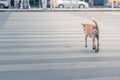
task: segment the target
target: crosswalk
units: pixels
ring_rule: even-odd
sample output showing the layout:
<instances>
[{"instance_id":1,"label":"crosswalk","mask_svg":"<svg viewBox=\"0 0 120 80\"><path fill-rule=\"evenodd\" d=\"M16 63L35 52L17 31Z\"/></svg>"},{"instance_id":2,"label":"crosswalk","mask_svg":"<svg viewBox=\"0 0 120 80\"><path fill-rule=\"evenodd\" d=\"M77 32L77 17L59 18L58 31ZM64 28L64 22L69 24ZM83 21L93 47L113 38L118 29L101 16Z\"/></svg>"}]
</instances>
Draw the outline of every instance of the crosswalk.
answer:
<instances>
[{"instance_id":1,"label":"crosswalk","mask_svg":"<svg viewBox=\"0 0 120 80\"><path fill-rule=\"evenodd\" d=\"M28 13L10 13L9 17L2 26L0 30L0 80L34 80L47 80L54 80L52 79L59 80L120 80L120 74L119 70L120 64L120 42L119 44L120 37L118 28L114 28L114 26L109 26L104 23L100 23L101 27L100 28L101 33L100 38L100 51L99 53L95 53L92 49L91 45L92 43L91 39L88 40L89 43L87 48L84 47L84 37L83 30L81 24L81 22L85 21L89 21L91 20L85 18L82 16L76 16L70 13L64 12L38 12L34 13L30 12ZM15 75L16 77L13 76Z\"/></svg>"}]
</instances>

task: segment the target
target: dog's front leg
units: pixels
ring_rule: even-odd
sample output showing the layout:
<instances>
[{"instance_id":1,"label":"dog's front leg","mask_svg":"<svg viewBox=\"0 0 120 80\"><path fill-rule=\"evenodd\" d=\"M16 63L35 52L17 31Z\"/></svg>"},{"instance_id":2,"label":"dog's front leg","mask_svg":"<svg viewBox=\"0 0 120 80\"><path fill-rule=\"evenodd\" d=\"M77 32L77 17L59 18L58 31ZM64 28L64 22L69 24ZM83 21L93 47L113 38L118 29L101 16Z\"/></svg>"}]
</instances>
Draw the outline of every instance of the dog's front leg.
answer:
<instances>
[{"instance_id":1,"label":"dog's front leg","mask_svg":"<svg viewBox=\"0 0 120 80\"><path fill-rule=\"evenodd\" d=\"M87 47L87 34L85 37L85 47Z\"/></svg>"}]
</instances>

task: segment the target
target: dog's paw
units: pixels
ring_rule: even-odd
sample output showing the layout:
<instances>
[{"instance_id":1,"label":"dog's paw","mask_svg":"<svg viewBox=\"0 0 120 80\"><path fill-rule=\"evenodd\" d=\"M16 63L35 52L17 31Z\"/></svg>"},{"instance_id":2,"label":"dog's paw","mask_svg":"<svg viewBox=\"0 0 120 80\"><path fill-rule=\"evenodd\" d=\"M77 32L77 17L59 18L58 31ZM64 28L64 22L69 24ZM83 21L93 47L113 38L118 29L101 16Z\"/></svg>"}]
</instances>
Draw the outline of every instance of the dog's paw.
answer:
<instances>
[{"instance_id":1,"label":"dog's paw","mask_svg":"<svg viewBox=\"0 0 120 80\"><path fill-rule=\"evenodd\" d=\"M93 50L96 50L96 46L97 45L93 46Z\"/></svg>"},{"instance_id":2,"label":"dog's paw","mask_svg":"<svg viewBox=\"0 0 120 80\"><path fill-rule=\"evenodd\" d=\"M96 48L95 53L98 53L99 51L99 49L97 49Z\"/></svg>"},{"instance_id":3,"label":"dog's paw","mask_svg":"<svg viewBox=\"0 0 120 80\"><path fill-rule=\"evenodd\" d=\"M87 45L84 46L87 47Z\"/></svg>"},{"instance_id":4,"label":"dog's paw","mask_svg":"<svg viewBox=\"0 0 120 80\"><path fill-rule=\"evenodd\" d=\"M93 49L94 50L95 50L94 46Z\"/></svg>"}]
</instances>

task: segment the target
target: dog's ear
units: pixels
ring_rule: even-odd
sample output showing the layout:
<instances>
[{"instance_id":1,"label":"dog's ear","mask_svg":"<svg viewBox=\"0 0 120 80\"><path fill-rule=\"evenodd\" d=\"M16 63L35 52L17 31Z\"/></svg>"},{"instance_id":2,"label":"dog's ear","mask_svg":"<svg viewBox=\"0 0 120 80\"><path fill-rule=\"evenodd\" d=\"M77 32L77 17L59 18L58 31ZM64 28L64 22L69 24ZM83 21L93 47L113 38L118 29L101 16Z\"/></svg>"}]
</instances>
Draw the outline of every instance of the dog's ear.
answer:
<instances>
[{"instance_id":1,"label":"dog's ear","mask_svg":"<svg viewBox=\"0 0 120 80\"><path fill-rule=\"evenodd\" d=\"M85 24L84 23L80 23L83 25L84 32L85 30Z\"/></svg>"},{"instance_id":2,"label":"dog's ear","mask_svg":"<svg viewBox=\"0 0 120 80\"><path fill-rule=\"evenodd\" d=\"M84 26L82 27L85 27L85 24L84 23L80 23Z\"/></svg>"}]
</instances>

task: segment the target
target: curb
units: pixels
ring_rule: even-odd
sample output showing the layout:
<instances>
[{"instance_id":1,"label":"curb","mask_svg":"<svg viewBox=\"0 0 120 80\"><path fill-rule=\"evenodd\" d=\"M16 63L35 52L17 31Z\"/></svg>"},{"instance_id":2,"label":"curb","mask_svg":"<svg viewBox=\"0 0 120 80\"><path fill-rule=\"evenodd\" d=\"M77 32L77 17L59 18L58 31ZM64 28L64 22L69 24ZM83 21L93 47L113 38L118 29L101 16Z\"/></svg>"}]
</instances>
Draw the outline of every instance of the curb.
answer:
<instances>
[{"instance_id":1,"label":"curb","mask_svg":"<svg viewBox=\"0 0 120 80\"><path fill-rule=\"evenodd\" d=\"M99 12L97 11L102 12L107 12L116 11L120 11L120 8L90 8L88 9L52 9L54 10L48 9L0 9L0 12L94 12L92 11L96 12L94 11Z\"/></svg>"}]
</instances>

